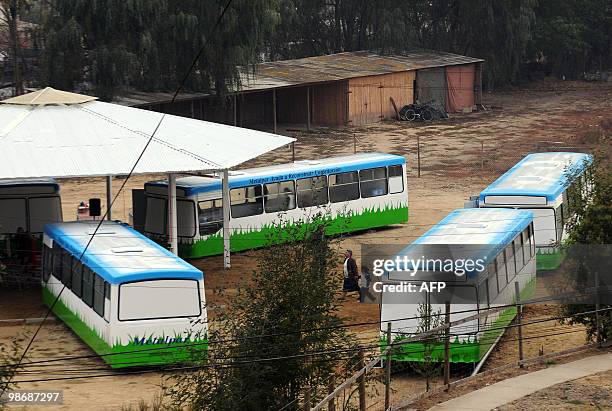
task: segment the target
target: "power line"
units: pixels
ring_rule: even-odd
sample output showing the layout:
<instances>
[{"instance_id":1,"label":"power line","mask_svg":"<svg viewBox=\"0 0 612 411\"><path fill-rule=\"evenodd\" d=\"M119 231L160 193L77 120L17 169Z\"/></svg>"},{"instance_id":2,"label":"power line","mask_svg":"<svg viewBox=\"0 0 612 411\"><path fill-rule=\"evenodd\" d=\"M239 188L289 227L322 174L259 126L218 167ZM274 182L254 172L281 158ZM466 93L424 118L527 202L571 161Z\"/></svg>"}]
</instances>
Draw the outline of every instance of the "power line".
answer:
<instances>
[{"instance_id":1,"label":"power line","mask_svg":"<svg viewBox=\"0 0 612 411\"><path fill-rule=\"evenodd\" d=\"M228 1L212 28L209 36L205 38L202 46L193 61L189 69L186 73L174 94L171 103L175 101L177 96L184 86L186 81L198 60L202 54L212 35L219 25L222 19L232 2L232 0ZM127 183L150 144L153 140L166 115L164 112L152 133L119 189L117 193L114 197L111 203L112 207ZM50 306L38 327L26 346L18 362L14 367L19 368L24 358L51 312L53 308L57 303L66 286L64 285ZM79 259L82 262L84 254L107 216L109 210L107 209L104 214L93 233L86 246L83 250ZM13 375L10 375L0 393L1 398L10 385Z\"/></svg>"}]
</instances>

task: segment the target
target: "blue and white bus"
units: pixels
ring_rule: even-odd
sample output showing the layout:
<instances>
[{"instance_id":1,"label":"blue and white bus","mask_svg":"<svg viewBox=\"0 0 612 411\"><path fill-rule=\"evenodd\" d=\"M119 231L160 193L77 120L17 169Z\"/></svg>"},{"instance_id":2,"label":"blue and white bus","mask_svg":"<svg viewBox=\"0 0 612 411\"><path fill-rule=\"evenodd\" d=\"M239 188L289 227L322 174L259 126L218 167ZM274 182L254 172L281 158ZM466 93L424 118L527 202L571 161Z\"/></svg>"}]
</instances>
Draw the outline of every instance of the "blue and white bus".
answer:
<instances>
[{"instance_id":1,"label":"blue and white bus","mask_svg":"<svg viewBox=\"0 0 612 411\"><path fill-rule=\"evenodd\" d=\"M413 272L400 270L388 271L374 291L381 291L380 307L381 329L384 345L387 323L391 322L393 342L399 342L403 338L423 332L423 307L433 314L445 312L445 301L451 302L451 321L456 321L472 315L482 309L510 304L515 301L515 282L519 283L521 300L531 296L535 291L536 259L533 219L532 213L526 210L469 208L453 211L410 245L396 255L401 258L408 257L417 262L420 257L424 261L429 260ZM485 318L468 322L451 328L451 342L450 361L460 363L475 363L481 361L503 329L517 315L514 307L490 314ZM424 361L426 351L434 361L444 361L444 343L440 340L429 345L429 353L423 342L413 342L400 345L393 358L402 361ZM414 292L434 279L446 281L446 289ZM447 258L453 261L452 273L446 272ZM407 292L405 284L414 284L413 292ZM462 271L456 271L460 263L464 265Z\"/></svg>"},{"instance_id":2,"label":"blue and white bus","mask_svg":"<svg viewBox=\"0 0 612 411\"><path fill-rule=\"evenodd\" d=\"M481 192L478 199L478 206L485 208L496 207L525 209L534 213L534 226L537 249L540 256L538 260L538 269L555 269L559 264L562 257L558 247L566 238L565 225L573 215L571 202L575 195L567 195L573 190L585 194L587 186L584 171L593 160L590 154L562 152L547 152L528 155Z\"/></svg>"},{"instance_id":3,"label":"blue and white bus","mask_svg":"<svg viewBox=\"0 0 612 411\"><path fill-rule=\"evenodd\" d=\"M105 221L93 237L98 222L72 222L46 225L44 231L42 288L44 303L53 307L53 312L113 368L158 365L187 361L205 352L207 324L203 276L202 272L126 225L118 222ZM53 304L59 294L59 300ZM89 247L83 252L90 241Z\"/></svg>"},{"instance_id":4,"label":"blue and white bus","mask_svg":"<svg viewBox=\"0 0 612 411\"><path fill-rule=\"evenodd\" d=\"M405 157L380 153L366 153L318 160L297 161L293 163L232 171L229 176L231 211L230 225L231 251L238 251L265 246L282 237L275 232L281 217L284 224L302 224L318 212L322 212L332 220L327 229L329 234L349 232L406 222L408 218L408 202ZM223 253L221 178L193 176L177 179L177 225L179 241L179 255L186 258L196 258ZM147 236L163 243L167 235L167 181L145 183L145 205L144 231ZM140 211L135 209L134 214L135 220Z\"/></svg>"}]
</instances>

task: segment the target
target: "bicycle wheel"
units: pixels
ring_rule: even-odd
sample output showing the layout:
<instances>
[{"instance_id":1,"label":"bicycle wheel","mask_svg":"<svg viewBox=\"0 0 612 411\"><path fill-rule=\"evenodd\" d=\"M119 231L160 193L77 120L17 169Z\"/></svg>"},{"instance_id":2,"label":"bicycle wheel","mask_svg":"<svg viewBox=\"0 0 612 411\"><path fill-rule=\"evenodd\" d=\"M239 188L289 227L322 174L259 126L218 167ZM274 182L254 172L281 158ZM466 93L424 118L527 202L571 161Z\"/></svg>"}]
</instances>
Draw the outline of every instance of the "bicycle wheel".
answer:
<instances>
[{"instance_id":1,"label":"bicycle wheel","mask_svg":"<svg viewBox=\"0 0 612 411\"><path fill-rule=\"evenodd\" d=\"M408 109L404 111L404 116L407 121L413 121L416 119L417 115L414 109Z\"/></svg>"},{"instance_id":2,"label":"bicycle wheel","mask_svg":"<svg viewBox=\"0 0 612 411\"><path fill-rule=\"evenodd\" d=\"M428 109L423 109L420 114L421 114L421 118L425 121L432 121L434 116L432 111Z\"/></svg>"}]
</instances>

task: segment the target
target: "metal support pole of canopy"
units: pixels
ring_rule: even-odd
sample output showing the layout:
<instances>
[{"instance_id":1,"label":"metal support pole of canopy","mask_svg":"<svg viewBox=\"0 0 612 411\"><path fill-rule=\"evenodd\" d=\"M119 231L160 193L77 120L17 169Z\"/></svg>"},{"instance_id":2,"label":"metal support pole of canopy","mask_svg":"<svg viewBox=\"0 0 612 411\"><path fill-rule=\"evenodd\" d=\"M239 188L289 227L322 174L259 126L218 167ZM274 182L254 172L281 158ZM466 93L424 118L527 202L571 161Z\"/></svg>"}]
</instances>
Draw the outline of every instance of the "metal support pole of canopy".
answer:
<instances>
[{"instance_id":1,"label":"metal support pole of canopy","mask_svg":"<svg viewBox=\"0 0 612 411\"><path fill-rule=\"evenodd\" d=\"M176 175L171 172L168 176L168 232L170 248L171 252L178 255L178 241L177 218L177 208L176 185Z\"/></svg>"},{"instance_id":2,"label":"metal support pole of canopy","mask_svg":"<svg viewBox=\"0 0 612 411\"><path fill-rule=\"evenodd\" d=\"M229 184L229 171L225 169L222 176L222 190L223 230L224 268L228 269L231 267L230 254L230 207Z\"/></svg>"},{"instance_id":3,"label":"metal support pole of canopy","mask_svg":"<svg viewBox=\"0 0 612 411\"><path fill-rule=\"evenodd\" d=\"M112 176L107 176L106 179L106 192L107 214L107 220L112 220L112 212L111 208L112 200Z\"/></svg>"}]
</instances>

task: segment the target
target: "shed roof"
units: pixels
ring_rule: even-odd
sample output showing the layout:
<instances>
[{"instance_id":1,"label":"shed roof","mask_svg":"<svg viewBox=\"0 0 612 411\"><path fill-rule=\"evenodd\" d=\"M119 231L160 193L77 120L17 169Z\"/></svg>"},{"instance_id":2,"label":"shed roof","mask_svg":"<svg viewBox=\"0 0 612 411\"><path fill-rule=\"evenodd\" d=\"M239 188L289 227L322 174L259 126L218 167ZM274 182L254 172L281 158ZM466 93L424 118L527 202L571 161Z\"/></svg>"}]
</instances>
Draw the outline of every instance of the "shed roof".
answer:
<instances>
[{"instance_id":1,"label":"shed roof","mask_svg":"<svg viewBox=\"0 0 612 411\"><path fill-rule=\"evenodd\" d=\"M360 77L439 67L467 64L484 61L483 59L438 51L419 49L414 49L400 54L382 55L372 51L357 51L279 61L260 63L251 68L242 68L240 88L232 92L248 92L343 80ZM118 98L118 103L126 105L140 105L169 102L172 97L171 93L155 93L131 92ZM211 96L206 94L183 94L179 100L183 101L188 100L200 99Z\"/></svg>"},{"instance_id":2,"label":"shed roof","mask_svg":"<svg viewBox=\"0 0 612 411\"><path fill-rule=\"evenodd\" d=\"M347 52L328 55L258 64L253 72L244 71L241 91L250 91L333 81L421 69L466 64L485 61L477 58L437 51L418 49L406 53L390 55L383 55L370 51L361 51Z\"/></svg>"}]
</instances>

